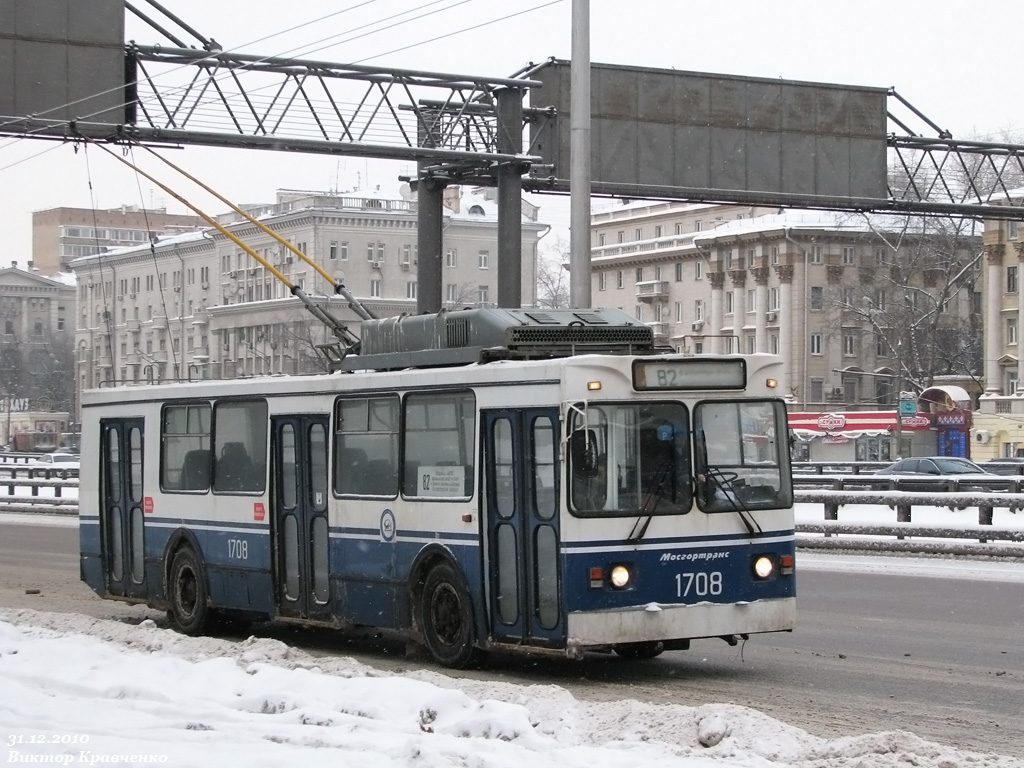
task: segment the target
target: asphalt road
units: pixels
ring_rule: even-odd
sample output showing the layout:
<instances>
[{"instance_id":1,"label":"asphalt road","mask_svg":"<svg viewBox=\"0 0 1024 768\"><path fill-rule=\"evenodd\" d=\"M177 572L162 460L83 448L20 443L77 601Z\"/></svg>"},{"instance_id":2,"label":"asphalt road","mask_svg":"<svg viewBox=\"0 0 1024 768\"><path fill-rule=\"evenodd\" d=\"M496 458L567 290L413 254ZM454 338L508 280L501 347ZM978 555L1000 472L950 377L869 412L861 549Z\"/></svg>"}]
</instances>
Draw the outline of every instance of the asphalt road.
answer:
<instances>
[{"instance_id":1,"label":"asphalt road","mask_svg":"<svg viewBox=\"0 0 1024 768\"><path fill-rule=\"evenodd\" d=\"M897 729L963 749L1017 756L1024 752L1024 565L1008 566L1017 573L984 576L907 575L897 567L880 572L834 571L839 555L798 555L798 629L792 633L755 636L737 648L716 640L697 641L689 651L667 653L654 661L639 662L593 654L582 662L493 657L485 669L458 674L464 677L530 684L559 684L581 699L614 701L626 698L695 706L723 701L748 706L826 738ZM13 608L82 613L96 617L132 621L163 616L140 606L127 606L95 597L78 579L77 528L6 524L0 517L0 610ZM406 656L404 644L393 638L258 626L257 633L285 639L314 654L347 654L381 669L433 668L427 659ZM941 574L953 566L932 560L928 574Z\"/></svg>"}]
</instances>

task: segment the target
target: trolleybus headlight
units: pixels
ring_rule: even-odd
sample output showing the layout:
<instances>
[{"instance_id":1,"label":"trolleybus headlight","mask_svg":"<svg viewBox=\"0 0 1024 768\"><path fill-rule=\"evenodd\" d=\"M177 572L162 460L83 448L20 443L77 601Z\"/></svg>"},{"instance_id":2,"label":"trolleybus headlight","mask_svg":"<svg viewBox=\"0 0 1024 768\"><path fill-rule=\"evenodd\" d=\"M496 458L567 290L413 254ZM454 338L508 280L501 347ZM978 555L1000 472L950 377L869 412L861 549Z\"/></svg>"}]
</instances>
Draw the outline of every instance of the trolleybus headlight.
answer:
<instances>
[{"instance_id":1,"label":"trolleybus headlight","mask_svg":"<svg viewBox=\"0 0 1024 768\"><path fill-rule=\"evenodd\" d=\"M611 569L610 576L610 581L613 586L620 589L626 587L630 579L630 573L627 567L623 565L616 565Z\"/></svg>"},{"instance_id":2,"label":"trolleybus headlight","mask_svg":"<svg viewBox=\"0 0 1024 768\"><path fill-rule=\"evenodd\" d=\"M773 574L774 565L770 557L764 556L760 556L754 561L753 568L755 575L761 579L766 579Z\"/></svg>"}]
</instances>

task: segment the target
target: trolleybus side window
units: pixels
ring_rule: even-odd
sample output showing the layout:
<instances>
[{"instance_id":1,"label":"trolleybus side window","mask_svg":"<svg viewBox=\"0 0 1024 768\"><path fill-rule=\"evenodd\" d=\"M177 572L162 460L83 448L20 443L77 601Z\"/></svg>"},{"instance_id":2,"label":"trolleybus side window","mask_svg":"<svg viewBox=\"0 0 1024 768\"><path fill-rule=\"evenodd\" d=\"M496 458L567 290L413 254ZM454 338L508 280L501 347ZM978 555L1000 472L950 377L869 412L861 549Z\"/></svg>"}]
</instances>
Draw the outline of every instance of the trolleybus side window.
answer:
<instances>
[{"instance_id":1,"label":"trolleybus side window","mask_svg":"<svg viewBox=\"0 0 1024 768\"><path fill-rule=\"evenodd\" d=\"M267 406L264 400L253 401L222 401L215 404L213 417L214 437L213 448L215 457L213 481L214 492L262 492L266 486L267 448Z\"/></svg>"},{"instance_id":2,"label":"trolleybus side window","mask_svg":"<svg viewBox=\"0 0 1024 768\"><path fill-rule=\"evenodd\" d=\"M339 494L385 496L394 497L398 494L399 428L399 400L397 395L339 399L337 406L334 469L334 491Z\"/></svg>"},{"instance_id":3,"label":"trolleybus side window","mask_svg":"<svg viewBox=\"0 0 1024 768\"><path fill-rule=\"evenodd\" d=\"M691 462L689 448L689 421L686 407L677 403L593 403L573 409L569 426L570 500L573 511L580 516L611 516L679 514L688 512L692 505Z\"/></svg>"},{"instance_id":4,"label":"trolleybus side window","mask_svg":"<svg viewBox=\"0 0 1024 768\"><path fill-rule=\"evenodd\" d=\"M463 392L407 394L404 405L403 460L403 494L407 496L458 498L467 498L472 495L475 472L474 438L476 429L476 408L474 394Z\"/></svg>"},{"instance_id":5,"label":"trolleybus side window","mask_svg":"<svg viewBox=\"0 0 1024 768\"><path fill-rule=\"evenodd\" d=\"M697 498L698 506L706 512L744 512L751 509L785 508L793 504L787 439L788 429L785 407L780 401L746 401L710 401L699 403L694 408L694 434L696 450Z\"/></svg>"},{"instance_id":6,"label":"trolleybus side window","mask_svg":"<svg viewBox=\"0 0 1024 768\"><path fill-rule=\"evenodd\" d=\"M161 487L166 491L208 491L210 487L212 460L210 445L211 408L208 402L168 405L163 408L162 423Z\"/></svg>"}]
</instances>

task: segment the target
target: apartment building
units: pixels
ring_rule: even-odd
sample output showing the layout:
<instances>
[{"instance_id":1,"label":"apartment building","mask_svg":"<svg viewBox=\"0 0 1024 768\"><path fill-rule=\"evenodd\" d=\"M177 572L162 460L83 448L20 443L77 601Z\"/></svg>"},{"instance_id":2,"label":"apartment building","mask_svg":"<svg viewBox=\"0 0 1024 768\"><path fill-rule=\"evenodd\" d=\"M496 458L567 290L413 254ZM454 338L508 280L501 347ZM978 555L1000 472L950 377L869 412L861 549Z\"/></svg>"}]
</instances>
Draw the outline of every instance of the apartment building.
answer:
<instances>
[{"instance_id":1,"label":"apartment building","mask_svg":"<svg viewBox=\"0 0 1024 768\"><path fill-rule=\"evenodd\" d=\"M974 456L981 459L1024 455L1024 358L1020 333L1024 325L1024 292L1020 284L1024 259L1024 225L1019 221L987 220L984 225L983 237L984 255L984 274L981 280L984 312L984 392L978 399L978 411L975 415L972 447ZM1020 205L1024 190L1017 190L1008 197L1016 205Z\"/></svg>"},{"instance_id":2,"label":"apartment building","mask_svg":"<svg viewBox=\"0 0 1024 768\"><path fill-rule=\"evenodd\" d=\"M230 378L255 374L306 373L325 370L316 346L334 338L270 271L218 229L208 229L160 239L151 247L132 247L76 259L71 265L79 279L75 337L77 386L81 389L112 383L172 380L182 378ZM417 221L414 197L389 197L378 192L333 193L282 189L273 204L251 207L246 211L308 256L335 281L340 281L373 313L381 317L416 311L418 286ZM451 189L445 197L443 278L445 307L493 306L497 296L497 206L486 192ZM217 217L222 226L358 335L359 317L316 270L242 216L234 212ZM534 303L538 240L549 228L537 220L537 208L524 202L522 233L522 281L524 306Z\"/></svg>"},{"instance_id":3,"label":"apartment building","mask_svg":"<svg viewBox=\"0 0 1024 768\"><path fill-rule=\"evenodd\" d=\"M13 261L11 266L0 269L0 406L0 445L14 445L16 436L23 450L51 450L67 442L70 414L74 410L75 394L73 390L71 332L76 293L73 276L64 273L49 277L32 268L23 268Z\"/></svg>"},{"instance_id":4,"label":"apartment building","mask_svg":"<svg viewBox=\"0 0 1024 768\"><path fill-rule=\"evenodd\" d=\"M775 353L788 362L780 390L797 411L868 410L895 406L901 387L915 383L919 391L945 375L958 382L977 374L979 350L971 351L971 342L980 339L980 300L975 285L979 267L980 240L966 224L941 226L924 220L843 213L663 202L636 202L595 212L592 217L592 293L595 305L619 306L653 327L660 342L683 353Z\"/></svg>"},{"instance_id":5,"label":"apartment building","mask_svg":"<svg viewBox=\"0 0 1024 768\"><path fill-rule=\"evenodd\" d=\"M168 214L165 208L148 209L137 206L123 206L115 209L100 210L64 207L34 212L32 216L32 265L44 274L55 274L68 271L68 264L75 259L115 249L148 244L152 238L170 236L184 232L198 230L208 225L197 215Z\"/></svg>"}]
</instances>

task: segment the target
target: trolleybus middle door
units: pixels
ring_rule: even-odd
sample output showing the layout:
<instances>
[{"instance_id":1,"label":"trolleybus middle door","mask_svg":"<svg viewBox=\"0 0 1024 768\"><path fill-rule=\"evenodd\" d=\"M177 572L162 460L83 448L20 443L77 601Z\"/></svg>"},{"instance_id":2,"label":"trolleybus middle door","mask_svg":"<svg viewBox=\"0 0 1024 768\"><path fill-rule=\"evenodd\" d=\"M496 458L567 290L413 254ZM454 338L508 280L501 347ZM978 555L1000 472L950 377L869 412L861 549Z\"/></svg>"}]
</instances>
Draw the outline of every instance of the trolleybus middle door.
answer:
<instances>
[{"instance_id":1,"label":"trolleybus middle door","mask_svg":"<svg viewBox=\"0 0 1024 768\"><path fill-rule=\"evenodd\" d=\"M487 529L490 631L493 637L529 645L561 645L565 635L559 561L558 412L556 408L484 411L485 512Z\"/></svg>"},{"instance_id":2,"label":"trolleybus middle door","mask_svg":"<svg viewBox=\"0 0 1024 768\"><path fill-rule=\"evenodd\" d=\"M279 616L308 619L328 619L330 614L328 494L328 420L326 416L312 415L275 416L272 421L274 476L272 547L276 563L276 590Z\"/></svg>"}]
</instances>

